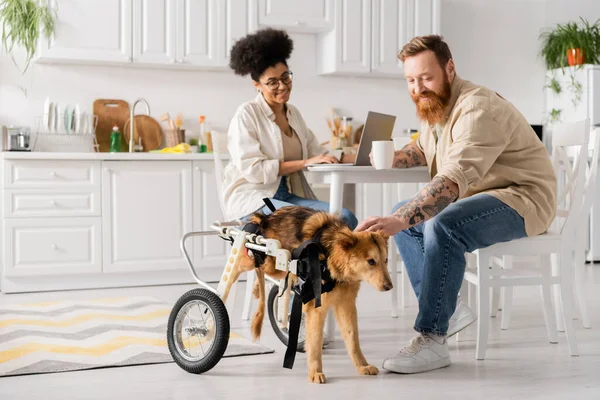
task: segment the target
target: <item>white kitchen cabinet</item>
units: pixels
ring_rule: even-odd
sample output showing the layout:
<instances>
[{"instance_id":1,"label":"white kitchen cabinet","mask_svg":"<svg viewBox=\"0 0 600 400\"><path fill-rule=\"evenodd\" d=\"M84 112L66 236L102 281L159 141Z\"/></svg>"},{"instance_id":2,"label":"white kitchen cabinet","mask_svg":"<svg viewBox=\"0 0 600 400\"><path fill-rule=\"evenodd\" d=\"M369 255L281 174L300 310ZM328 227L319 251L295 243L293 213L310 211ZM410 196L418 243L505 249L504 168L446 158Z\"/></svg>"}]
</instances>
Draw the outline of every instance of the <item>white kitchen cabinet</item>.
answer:
<instances>
[{"instance_id":1,"label":"white kitchen cabinet","mask_svg":"<svg viewBox=\"0 0 600 400\"><path fill-rule=\"evenodd\" d=\"M222 213L220 208L214 173L214 163L210 161L194 161L193 166L193 231L205 231L210 230L210 225L216 221L223 221ZM212 281L219 281L224 266L223 261L228 255L231 247L229 243L217 236L204 236L187 239L193 243L193 262L200 279Z\"/></svg>"},{"instance_id":2,"label":"white kitchen cabinet","mask_svg":"<svg viewBox=\"0 0 600 400\"><path fill-rule=\"evenodd\" d=\"M133 7L133 63L160 64L174 64L176 60L177 38L177 0L134 0Z\"/></svg>"},{"instance_id":3,"label":"white kitchen cabinet","mask_svg":"<svg viewBox=\"0 0 600 400\"><path fill-rule=\"evenodd\" d=\"M318 36L318 73L322 75L377 76L384 76L394 77L403 75L402 65L396 56L403 46L415 36L435 33L439 33L440 19L440 0L335 0L334 11L333 30Z\"/></svg>"},{"instance_id":4,"label":"white kitchen cabinet","mask_svg":"<svg viewBox=\"0 0 600 400\"><path fill-rule=\"evenodd\" d=\"M371 73L381 75L402 76L402 64L397 57L398 52L414 35L414 30L410 23L408 16L411 11L408 0L373 0L372 5L372 32Z\"/></svg>"},{"instance_id":5,"label":"white kitchen cabinet","mask_svg":"<svg viewBox=\"0 0 600 400\"><path fill-rule=\"evenodd\" d=\"M37 59L41 62L70 62L113 63L132 66L158 66L170 68L201 68L220 69L227 68L229 52L234 42L249 32L247 0L90 0L84 1L62 0L58 10L57 33L51 41L42 41ZM55 0L48 0L52 6Z\"/></svg>"},{"instance_id":6,"label":"white kitchen cabinet","mask_svg":"<svg viewBox=\"0 0 600 400\"><path fill-rule=\"evenodd\" d=\"M8 277L18 277L99 273L101 269L101 222L99 217L95 218L61 218L7 219L4 223L4 275Z\"/></svg>"},{"instance_id":7,"label":"white kitchen cabinet","mask_svg":"<svg viewBox=\"0 0 600 400\"><path fill-rule=\"evenodd\" d=\"M185 260L180 250L179 243L181 237L192 229L192 183L190 163L185 161L166 161L158 163L117 161L113 162L103 162L102 185L103 263L103 272L141 272L180 269L186 268Z\"/></svg>"},{"instance_id":8,"label":"white kitchen cabinet","mask_svg":"<svg viewBox=\"0 0 600 400\"><path fill-rule=\"evenodd\" d=\"M219 0L178 0L177 25L177 62L190 65L215 66L223 66L225 58L226 2Z\"/></svg>"},{"instance_id":9,"label":"white kitchen cabinet","mask_svg":"<svg viewBox=\"0 0 600 400\"><path fill-rule=\"evenodd\" d=\"M371 0L335 0L335 7L333 19L334 28L329 32L320 35L317 42L318 60L319 74L360 75L369 73L371 66L371 44L370 40L371 34Z\"/></svg>"},{"instance_id":10,"label":"white kitchen cabinet","mask_svg":"<svg viewBox=\"0 0 600 400\"><path fill-rule=\"evenodd\" d=\"M54 36L49 40L42 38L40 42L38 59L49 61L80 61L84 62L109 63L119 62L124 63L131 62L132 52L132 14L133 0L59 0L58 7L56 29ZM57 0L48 0L49 7L56 7Z\"/></svg>"},{"instance_id":11,"label":"white kitchen cabinet","mask_svg":"<svg viewBox=\"0 0 600 400\"><path fill-rule=\"evenodd\" d=\"M252 30L268 27L280 29L284 29L289 32L306 33L317 33L329 31L333 26L333 4L334 0L305 0L301 1L293 0L250 0L250 20L253 21Z\"/></svg>"}]
</instances>

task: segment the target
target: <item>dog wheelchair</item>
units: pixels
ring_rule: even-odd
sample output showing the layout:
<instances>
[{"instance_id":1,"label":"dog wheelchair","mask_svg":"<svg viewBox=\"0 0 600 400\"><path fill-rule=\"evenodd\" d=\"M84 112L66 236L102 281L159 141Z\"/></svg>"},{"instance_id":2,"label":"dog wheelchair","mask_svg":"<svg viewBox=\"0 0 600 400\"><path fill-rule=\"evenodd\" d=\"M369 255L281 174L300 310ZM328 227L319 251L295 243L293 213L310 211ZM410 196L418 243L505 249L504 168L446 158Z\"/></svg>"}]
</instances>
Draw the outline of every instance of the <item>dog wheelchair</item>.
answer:
<instances>
[{"instance_id":1,"label":"dog wheelchair","mask_svg":"<svg viewBox=\"0 0 600 400\"><path fill-rule=\"evenodd\" d=\"M282 248L280 242L275 239L267 239L258 234L245 231L240 223L216 223L211 226L211 231L189 232L181 238L180 247L194 279L201 287L187 292L180 297L172 309L168 321L167 336L168 348L176 364L189 373L200 374L210 370L220 361L226 351L230 334L230 320L226 305L229 291L239 276L234 276L234 267L247 252L255 257L261 255L275 257L276 269L286 273L286 278L278 281L265 275L265 280L273 284L267 297L267 311L270 323L277 336L288 348L284 367L291 368L295 352L302 349L304 341L303 320L296 311L291 315L292 303L297 310L302 297L306 297L298 283L292 291L291 279L288 279L290 273L300 277L304 276L306 252L300 251L300 259L293 259L289 251ZM231 250L216 290L204 282L198 276L184 245L189 237L216 235L231 243ZM298 275L298 265L300 265L300 275ZM306 280L298 279L302 284Z\"/></svg>"}]
</instances>

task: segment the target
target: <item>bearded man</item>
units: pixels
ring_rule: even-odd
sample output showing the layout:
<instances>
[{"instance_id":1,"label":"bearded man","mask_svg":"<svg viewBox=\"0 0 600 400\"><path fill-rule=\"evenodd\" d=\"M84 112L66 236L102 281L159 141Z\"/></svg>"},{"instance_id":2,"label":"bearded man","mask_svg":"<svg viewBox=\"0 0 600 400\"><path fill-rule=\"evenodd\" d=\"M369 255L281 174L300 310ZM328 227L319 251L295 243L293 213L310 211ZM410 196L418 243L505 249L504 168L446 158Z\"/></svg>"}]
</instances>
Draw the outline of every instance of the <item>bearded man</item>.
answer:
<instances>
[{"instance_id":1,"label":"bearded man","mask_svg":"<svg viewBox=\"0 0 600 400\"><path fill-rule=\"evenodd\" d=\"M548 153L523 115L509 102L494 91L462 79L457 74L449 47L439 35L414 37L399 53L398 57L403 63L409 91L416 106L421 125L418 139L395 153L394 168L427 166L433 180L413 198L397 205L390 216L367 218L355 230L384 231L394 237L406 267L411 284L418 299L419 311L414 327L419 334L397 354L384 361L383 368L396 373L415 373L448 366L450 362L447 339L477 319L468 306L457 301L465 270L465 253L495 244L545 232L555 216L557 181Z\"/></svg>"}]
</instances>

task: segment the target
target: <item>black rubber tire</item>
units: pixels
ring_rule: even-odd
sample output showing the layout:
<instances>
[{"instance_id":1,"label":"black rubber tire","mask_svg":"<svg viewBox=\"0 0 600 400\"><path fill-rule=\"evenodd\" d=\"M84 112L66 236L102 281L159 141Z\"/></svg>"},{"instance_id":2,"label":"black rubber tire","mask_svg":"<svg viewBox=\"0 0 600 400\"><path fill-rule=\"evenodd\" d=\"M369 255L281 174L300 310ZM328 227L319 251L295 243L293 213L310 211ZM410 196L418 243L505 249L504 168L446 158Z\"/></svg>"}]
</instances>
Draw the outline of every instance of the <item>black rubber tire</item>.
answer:
<instances>
[{"instance_id":1,"label":"black rubber tire","mask_svg":"<svg viewBox=\"0 0 600 400\"><path fill-rule=\"evenodd\" d=\"M174 360L181 368L190 373L199 374L206 372L213 368L222 358L228 345L230 334L230 324L227 310L223 302L219 296L212 292L206 289L194 289L181 296L173 308L169 317L167 331L167 340L169 350ZM205 303L210 309L214 316L216 330L213 344L208 353L205 357L198 361L191 361L186 359L178 352L173 334L176 317L183 306L193 300L199 300Z\"/></svg>"},{"instance_id":2,"label":"black rubber tire","mask_svg":"<svg viewBox=\"0 0 600 400\"><path fill-rule=\"evenodd\" d=\"M274 285L269 292L267 300L267 308L269 320L272 327L275 333L282 343L286 346L288 345L288 334L280 329L278 322L276 318L276 314L274 308L277 299L279 288L278 286ZM297 347L297 352L304 352L305 341L299 341Z\"/></svg>"}]
</instances>

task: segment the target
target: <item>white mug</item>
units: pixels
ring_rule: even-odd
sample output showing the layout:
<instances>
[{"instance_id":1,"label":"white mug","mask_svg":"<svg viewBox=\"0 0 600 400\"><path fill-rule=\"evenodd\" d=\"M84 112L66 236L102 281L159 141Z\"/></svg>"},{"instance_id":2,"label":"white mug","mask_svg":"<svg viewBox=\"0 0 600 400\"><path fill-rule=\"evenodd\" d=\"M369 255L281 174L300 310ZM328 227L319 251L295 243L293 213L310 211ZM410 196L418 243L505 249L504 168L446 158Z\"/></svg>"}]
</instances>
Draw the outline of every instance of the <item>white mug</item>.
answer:
<instances>
[{"instance_id":1,"label":"white mug","mask_svg":"<svg viewBox=\"0 0 600 400\"><path fill-rule=\"evenodd\" d=\"M379 170L384 169L391 169L393 164L394 158L394 142L390 140L385 141L372 141L372 152L374 167Z\"/></svg>"}]
</instances>

